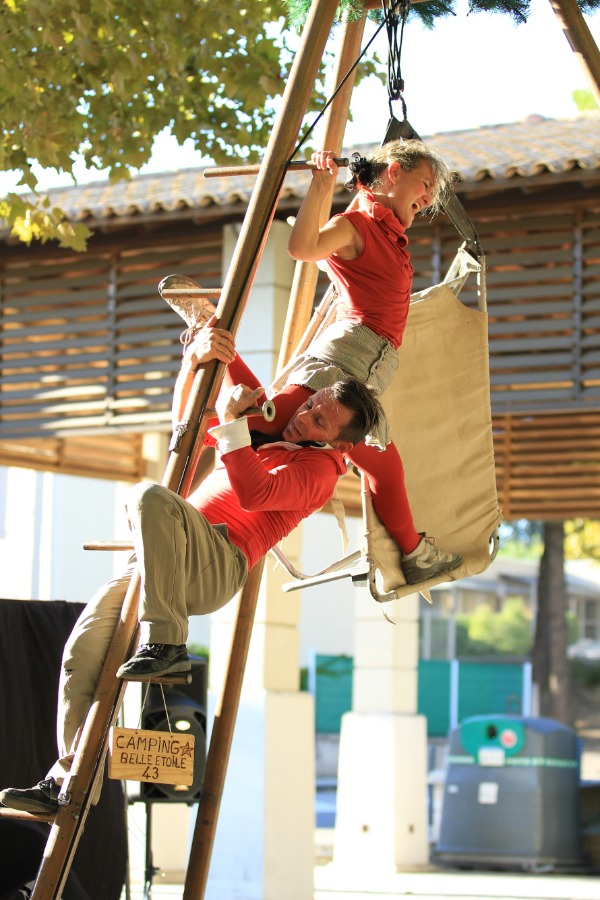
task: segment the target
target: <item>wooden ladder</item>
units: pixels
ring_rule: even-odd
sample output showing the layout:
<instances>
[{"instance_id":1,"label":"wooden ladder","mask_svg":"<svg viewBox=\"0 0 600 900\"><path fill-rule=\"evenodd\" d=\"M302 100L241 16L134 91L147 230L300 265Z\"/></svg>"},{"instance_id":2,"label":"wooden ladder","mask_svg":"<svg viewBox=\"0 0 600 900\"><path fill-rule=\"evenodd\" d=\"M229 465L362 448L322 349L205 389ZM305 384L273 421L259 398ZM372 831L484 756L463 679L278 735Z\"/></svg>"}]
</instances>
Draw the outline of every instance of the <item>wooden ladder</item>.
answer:
<instances>
[{"instance_id":1,"label":"wooden ladder","mask_svg":"<svg viewBox=\"0 0 600 900\"><path fill-rule=\"evenodd\" d=\"M282 109L273 128L244 220L216 311L220 326L235 335L241 320L282 187L336 13L337 0L314 0L284 94ZM62 791L69 799L54 815L35 815L4 809L0 816L53 823L32 895L32 900L57 900L61 896L96 788L103 775L110 727L114 726L127 683L115 677L116 670L131 655L135 647L138 627L137 616L140 581L139 573L135 570L124 595L121 615L106 656L90 711L84 724L69 778ZM204 897L214 837L264 563L264 558L252 569L241 593L225 680L215 716L184 891L184 900L200 900ZM175 449L171 450L162 484L185 498L189 493L201 452L210 413L215 404L225 370L224 364L213 361L197 373L185 414L187 429L179 431ZM299 264L297 268L279 363L284 364L308 324L318 275L316 264ZM326 121L324 146L340 152L354 80L351 76L330 106ZM359 21L345 24L342 50L337 61L336 84L340 83L359 54L364 25L364 15ZM181 683L185 678L170 678L155 679L164 683ZM366 7L380 5L370 0Z\"/></svg>"}]
</instances>

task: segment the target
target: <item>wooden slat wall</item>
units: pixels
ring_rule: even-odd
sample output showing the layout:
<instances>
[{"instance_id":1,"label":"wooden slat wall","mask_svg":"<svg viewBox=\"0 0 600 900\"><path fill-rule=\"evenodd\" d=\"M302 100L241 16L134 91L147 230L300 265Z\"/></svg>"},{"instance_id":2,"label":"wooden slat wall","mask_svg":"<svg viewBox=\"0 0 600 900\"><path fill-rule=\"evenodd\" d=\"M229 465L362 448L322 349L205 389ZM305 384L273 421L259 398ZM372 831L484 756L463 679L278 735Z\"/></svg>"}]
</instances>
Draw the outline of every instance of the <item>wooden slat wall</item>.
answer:
<instances>
[{"instance_id":1,"label":"wooden slat wall","mask_svg":"<svg viewBox=\"0 0 600 900\"><path fill-rule=\"evenodd\" d=\"M180 358L178 318L156 294L159 279L173 271L191 275L210 288L221 284L221 225L192 233L151 235L144 244L139 234L83 256L36 249L26 253L3 252L0 270L2 372L0 376L0 439L17 439L20 446L40 447L39 467L84 466L83 457L89 452L67 435L95 434L104 436L117 431L168 430L171 393ZM592 200L587 207L480 217L475 223L487 255L491 390L500 501L505 517L550 518L600 514L597 429L600 418L600 201ZM459 244L452 226L438 224L413 227L411 241L415 291L443 278ZM340 492L352 513L360 508L357 478L343 479ZM27 456L8 445L0 441L0 463ZM136 481L135 434L131 434L131 461L124 464ZM468 285L460 296L464 303L476 304L474 288ZM110 467L96 458L93 468L103 477ZM53 440L33 443L42 434Z\"/></svg>"},{"instance_id":2,"label":"wooden slat wall","mask_svg":"<svg viewBox=\"0 0 600 900\"><path fill-rule=\"evenodd\" d=\"M494 411L547 410L600 407L600 215L592 212L586 215L582 213L533 217L504 222L501 229L498 222L480 225L480 236L488 258L488 295L492 407Z\"/></svg>"},{"instance_id":3,"label":"wooden slat wall","mask_svg":"<svg viewBox=\"0 0 600 900\"><path fill-rule=\"evenodd\" d=\"M600 415L596 412L573 412L575 413L494 416L494 444L499 505L506 520L524 518L539 520L562 519L576 517L600 518Z\"/></svg>"},{"instance_id":4,"label":"wooden slat wall","mask_svg":"<svg viewBox=\"0 0 600 900\"><path fill-rule=\"evenodd\" d=\"M193 243L154 242L153 246L134 246L82 255L37 252L8 258L1 268L0 298L1 312L0 438L55 436L103 430L169 429L172 390L182 353L178 338L185 325L156 293L159 280L173 271L193 275L209 288L220 285L221 259L221 230L202 236Z\"/></svg>"},{"instance_id":5,"label":"wooden slat wall","mask_svg":"<svg viewBox=\"0 0 600 900\"><path fill-rule=\"evenodd\" d=\"M116 481L139 482L146 474L142 450L143 435L139 433L104 434L100 440L97 435L83 436L71 436L67 439L55 438L43 439L31 438L20 441L0 441L0 464L80 476L102 478Z\"/></svg>"},{"instance_id":6,"label":"wooden slat wall","mask_svg":"<svg viewBox=\"0 0 600 900\"><path fill-rule=\"evenodd\" d=\"M0 285L2 372L0 379L0 438L57 435L107 428L167 427L171 389L179 363L179 320L156 294L158 280L173 270L193 275L211 288L220 283L221 247L220 228L191 243L157 242L147 247L133 246L102 253L47 255L41 250L5 261ZM490 367L493 411L509 412L600 407L600 211L477 222L488 261L488 304L490 319ZM414 228L411 243L417 290L439 279L446 271L458 244L453 228L436 226ZM465 301L474 302L467 287Z\"/></svg>"}]
</instances>

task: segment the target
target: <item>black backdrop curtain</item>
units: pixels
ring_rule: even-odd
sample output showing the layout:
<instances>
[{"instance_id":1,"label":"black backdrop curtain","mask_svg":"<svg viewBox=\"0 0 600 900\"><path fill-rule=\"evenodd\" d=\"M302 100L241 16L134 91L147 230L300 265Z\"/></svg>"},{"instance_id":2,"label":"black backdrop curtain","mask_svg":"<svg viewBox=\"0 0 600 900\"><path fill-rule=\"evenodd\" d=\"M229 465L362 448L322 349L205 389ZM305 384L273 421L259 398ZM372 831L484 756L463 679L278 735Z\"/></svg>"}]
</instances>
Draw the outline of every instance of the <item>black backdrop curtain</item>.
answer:
<instances>
[{"instance_id":1,"label":"black backdrop curtain","mask_svg":"<svg viewBox=\"0 0 600 900\"><path fill-rule=\"evenodd\" d=\"M56 715L58 680L63 647L84 605L59 601L21 601L0 599L0 787L30 787L44 777L56 758ZM121 782L105 779L100 803L91 810L75 856L70 881L63 894L64 900L119 900L126 876L127 842L124 796ZM0 899L13 889L35 878L50 827L40 823L0 819Z\"/></svg>"}]
</instances>

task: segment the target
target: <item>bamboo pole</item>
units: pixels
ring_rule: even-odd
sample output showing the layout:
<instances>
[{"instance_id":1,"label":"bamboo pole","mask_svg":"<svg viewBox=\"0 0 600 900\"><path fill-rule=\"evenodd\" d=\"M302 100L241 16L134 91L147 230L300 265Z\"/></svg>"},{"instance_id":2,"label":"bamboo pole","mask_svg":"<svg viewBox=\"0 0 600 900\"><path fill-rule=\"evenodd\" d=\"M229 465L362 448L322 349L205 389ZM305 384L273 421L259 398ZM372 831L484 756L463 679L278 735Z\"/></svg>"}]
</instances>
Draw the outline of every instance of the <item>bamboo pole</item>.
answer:
<instances>
[{"instance_id":1,"label":"bamboo pole","mask_svg":"<svg viewBox=\"0 0 600 900\"><path fill-rule=\"evenodd\" d=\"M312 9L305 31L302 48L296 58L284 96L283 113L273 131L237 244L217 312L221 326L235 333L240 322L276 205L288 160L306 108L335 12L335 0L319 0ZM102 777L109 729L114 722L123 697L125 683L115 678L116 670L132 651L137 631L137 613L140 582L139 573L135 572L126 591L121 617L107 654L91 709L84 725L69 780L70 803L58 809L32 895L33 900L55 900L62 892L90 806L95 787ZM211 363L197 375L185 415L191 425L182 431L173 445L163 480L164 485L187 496L201 450L209 404L215 401L224 372L223 364ZM260 564L242 595L238 617L240 632L234 636L234 648L240 648L249 640L262 569ZM206 828L202 834L204 851L199 854L200 867L194 863L194 841L191 860L190 890L196 891L198 883L205 884L221 794L211 796L210 833L208 843ZM226 686L229 695L240 692L244 666L233 664ZM235 716L225 718L214 752L219 759L218 747L231 741ZM220 775L217 768L216 780L224 780L224 766Z\"/></svg>"},{"instance_id":2,"label":"bamboo pole","mask_svg":"<svg viewBox=\"0 0 600 900\"><path fill-rule=\"evenodd\" d=\"M318 278L318 268L315 262L298 262L296 266L278 363L279 371L284 368L298 345L309 324ZM348 78L325 114L325 130L323 142L324 147L339 156L349 115L351 97L356 78L356 69ZM357 22L344 22L342 35L341 48L334 77L334 85L338 86L360 53L366 18L364 14ZM323 205L322 224L327 220L335 187L332 183L329 198Z\"/></svg>"},{"instance_id":3,"label":"bamboo pole","mask_svg":"<svg viewBox=\"0 0 600 900\"><path fill-rule=\"evenodd\" d=\"M254 569L251 575L256 574L251 584L249 579L241 596L230 655L227 675L219 703L207 758L207 763L191 852L183 900L201 900L205 893L220 804L240 696L246 659L264 563L263 559L259 572ZM337 128L337 133L330 132L329 137L340 146L348 114L352 85L346 90L342 91L332 106L331 128ZM340 80L358 54L365 22L346 29L351 37L344 36L344 40L338 75Z\"/></svg>"},{"instance_id":4,"label":"bamboo pole","mask_svg":"<svg viewBox=\"0 0 600 900\"><path fill-rule=\"evenodd\" d=\"M216 312L220 326L235 334L245 307L262 250L267 237L287 168L306 111L330 30L335 16L336 0L315 0L304 28L301 46L295 58L282 99L282 110L272 131L230 264ZM214 406L225 368L223 363L209 363L202 375L209 386L201 396L209 398L203 407L198 396L190 398L191 422L201 420L206 405ZM192 480L201 446L193 440L194 435L185 433L177 451L189 455L180 492L186 497Z\"/></svg>"},{"instance_id":5,"label":"bamboo pole","mask_svg":"<svg viewBox=\"0 0 600 900\"><path fill-rule=\"evenodd\" d=\"M588 80L598 102L600 106L600 53L576 0L549 0L551 6L559 21L568 42Z\"/></svg>"},{"instance_id":6,"label":"bamboo pole","mask_svg":"<svg viewBox=\"0 0 600 900\"><path fill-rule=\"evenodd\" d=\"M281 116L273 131L229 269L223 292L238 289L245 298L256 267L241 268L242 255L239 249L244 240L251 246L255 242L257 251L264 245L286 169L311 93L335 14L337 0L315 0L305 26L302 44L295 59L284 95ZM234 630L227 674L219 707L220 713L213 730L207 756L207 764L195 827L184 891L184 900L202 900L205 893L218 816L243 679L247 651L249 644L265 558L253 568L242 592ZM275 195L268 211L256 200L259 190L264 184L271 184ZM276 158L280 159L278 172L273 173ZM227 327L227 321L221 320L222 327Z\"/></svg>"},{"instance_id":7,"label":"bamboo pole","mask_svg":"<svg viewBox=\"0 0 600 900\"><path fill-rule=\"evenodd\" d=\"M264 556L251 570L240 596L224 683L216 710L211 735L190 857L183 896L183 900L196 900L204 897L221 801L233 737L260 586L265 560Z\"/></svg>"}]
</instances>

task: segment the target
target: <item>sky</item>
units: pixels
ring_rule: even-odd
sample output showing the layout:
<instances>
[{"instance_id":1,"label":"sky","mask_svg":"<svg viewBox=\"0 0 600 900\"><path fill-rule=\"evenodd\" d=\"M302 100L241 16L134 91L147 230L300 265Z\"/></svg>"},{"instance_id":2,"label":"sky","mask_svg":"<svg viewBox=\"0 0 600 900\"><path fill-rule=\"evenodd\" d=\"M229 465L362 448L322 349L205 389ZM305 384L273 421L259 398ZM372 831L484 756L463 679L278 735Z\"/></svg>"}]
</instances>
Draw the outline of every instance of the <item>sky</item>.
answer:
<instances>
[{"instance_id":1,"label":"sky","mask_svg":"<svg viewBox=\"0 0 600 900\"><path fill-rule=\"evenodd\" d=\"M531 0L531 13L527 24L517 25L508 16L490 13L468 14L468 0L457 0L457 14L438 21L433 30L427 30L417 21L409 22L405 29L402 52L402 73L405 83L404 95L411 124L424 137L438 133L522 120L533 114L554 118L567 118L578 114L572 96L574 90L589 90L590 86L566 39L548 0ZM373 77L363 82L354 92L352 104L353 121L348 125L344 145L345 155L352 150L352 145L381 141L389 116L387 89ZM206 162L188 141L181 147L165 133L156 138L152 160L140 171L153 172L202 165ZM36 169L41 188L72 184L70 175ZM585 17L595 42L600 45L600 11ZM75 173L79 183L103 177L98 171L86 172L82 165L76 165ZM0 174L0 193L11 190L19 177ZM387 41L383 30L373 46L386 59ZM375 32L375 24L367 22L364 44ZM395 114L401 118L400 104L395 104ZM331 42L339 41L334 28Z\"/></svg>"}]
</instances>

